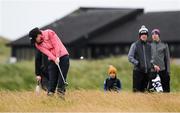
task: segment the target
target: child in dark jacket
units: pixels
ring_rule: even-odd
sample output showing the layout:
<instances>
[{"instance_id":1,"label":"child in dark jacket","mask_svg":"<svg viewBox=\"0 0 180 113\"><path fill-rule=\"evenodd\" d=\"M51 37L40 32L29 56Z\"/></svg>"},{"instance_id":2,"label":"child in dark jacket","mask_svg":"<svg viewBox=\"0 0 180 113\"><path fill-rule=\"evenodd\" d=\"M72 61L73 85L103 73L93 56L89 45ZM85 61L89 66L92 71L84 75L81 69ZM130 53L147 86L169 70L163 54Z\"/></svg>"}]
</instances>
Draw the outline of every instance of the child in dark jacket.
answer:
<instances>
[{"instance_id":1,"label":"child in dark jacket","mask_svg":"<svg viewBox=\"0 0 180 113\"><path fill-rule=\"evenodd\" d=\"M117 91L117 92L121 90L121 83L119 79L117 77L117 70L114 66L110 65L108 71L108 73L109 77L105 79L107 80L104 81L104 90L107 91Z\"/></svg>"}]
</instances>

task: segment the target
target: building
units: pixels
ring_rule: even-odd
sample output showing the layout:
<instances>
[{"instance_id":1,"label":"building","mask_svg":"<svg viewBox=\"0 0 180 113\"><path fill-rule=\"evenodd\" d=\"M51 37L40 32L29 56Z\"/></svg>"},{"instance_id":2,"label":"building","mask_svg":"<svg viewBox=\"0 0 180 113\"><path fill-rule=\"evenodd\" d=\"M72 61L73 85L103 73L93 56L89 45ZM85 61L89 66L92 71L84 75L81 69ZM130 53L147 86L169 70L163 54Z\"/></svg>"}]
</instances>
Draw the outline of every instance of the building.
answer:
<instances>
[{"instance_id":1,"label":"building","mask_svg":"<svg viewBox=\"0 0 180 113\"><path fill-rule=\"evenodd\" d=\"M180 53L177 52L180 51L180 38L178 38L180 35L180 11L168 12L162 12L144 13L143 9L132 9L110 8L80 8L75 11L61 19L55 21L48 25L43 27L42 29L53 29L58 35L67 48L70 54L70 57L76 59L83 55L86 58L101 58L113 55L118 55L127 54L131 43L138 39L138 31L141 25L146 25L150 32L154 28L159 28L161 32L161 39L169 44L170 48L170 52L172 57L180 57ZM34 55L33 48L31 47L29 39L28 34L8 44L12 49L11 55L19 60L32 59Z\"/></svg>"}]
</instances>

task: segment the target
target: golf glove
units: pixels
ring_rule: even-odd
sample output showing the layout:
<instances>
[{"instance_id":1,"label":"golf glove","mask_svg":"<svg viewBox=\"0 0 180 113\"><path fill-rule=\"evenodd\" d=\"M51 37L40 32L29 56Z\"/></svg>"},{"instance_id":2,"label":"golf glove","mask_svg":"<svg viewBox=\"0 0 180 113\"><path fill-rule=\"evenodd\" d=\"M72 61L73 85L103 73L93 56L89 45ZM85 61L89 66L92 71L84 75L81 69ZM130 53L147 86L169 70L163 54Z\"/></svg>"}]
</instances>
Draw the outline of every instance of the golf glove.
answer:
<instances>
[{"instance_id":1,"label":"golf glove","mask_svg":"<svg viewBox=\"0 0 180 113\"><path fill-rule=\"evenodd\" d=\"M55 64L58 65L59 65L60 60L58 56L55 61Z\"/></svg>"},{"instance_id":2,"label":"golf glove","mask_svg":"<svg viewBox=\"0 0 180 113\"><path fill-rule=\"evenodd\" d=\"M36 80L39 81L41 80L41 76L37 75L39 76L36 76Z\"/></svg>"}]
</instances>

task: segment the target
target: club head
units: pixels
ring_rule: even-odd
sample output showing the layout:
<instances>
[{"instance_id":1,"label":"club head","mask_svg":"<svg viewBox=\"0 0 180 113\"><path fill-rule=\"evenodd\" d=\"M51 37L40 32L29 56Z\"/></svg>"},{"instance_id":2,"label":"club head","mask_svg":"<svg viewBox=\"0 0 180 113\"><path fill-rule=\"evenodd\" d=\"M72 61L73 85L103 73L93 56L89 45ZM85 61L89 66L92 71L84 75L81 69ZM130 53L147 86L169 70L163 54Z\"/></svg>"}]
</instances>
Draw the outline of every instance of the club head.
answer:
<instances>
[{"instance_id":1,"label":"club head","mask_svg":"<svg viewBox=\"0 0 180 113\"><path fill-rule=\"evenodd\" d=\"M36 94L39 94L41 89L40 90L40 86L38 84L35 89Z\"/></svg>"}]
</instances>

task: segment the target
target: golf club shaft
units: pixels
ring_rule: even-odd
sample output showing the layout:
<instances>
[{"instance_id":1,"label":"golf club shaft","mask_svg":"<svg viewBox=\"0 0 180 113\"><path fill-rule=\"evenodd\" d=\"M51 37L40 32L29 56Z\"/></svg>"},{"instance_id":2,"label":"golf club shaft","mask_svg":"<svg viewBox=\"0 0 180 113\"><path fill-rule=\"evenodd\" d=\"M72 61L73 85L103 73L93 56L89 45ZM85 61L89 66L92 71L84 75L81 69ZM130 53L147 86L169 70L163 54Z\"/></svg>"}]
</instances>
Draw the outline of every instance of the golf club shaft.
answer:
<instances>
[{"instance_id":1,"label":"golf club shaft","mask_svg":"<svg viewBox=\"0 0 180 113\"><path fill-rule=\"evenodd\" d=\"M63 80L64 84L68 84L67 83L65 80L62 72L59 64L57 65L60 73Z\"/></svg>"},{"instance_id":2,"label":"golf club shaft","mask_svg":"<svg viewBox=\"0 0 180 113\"><path fill-rule=\"evenodd\" d=\"M38 80L37 83L37 85L40 85L40 80Z\"/></svg>"}]
</instances>

